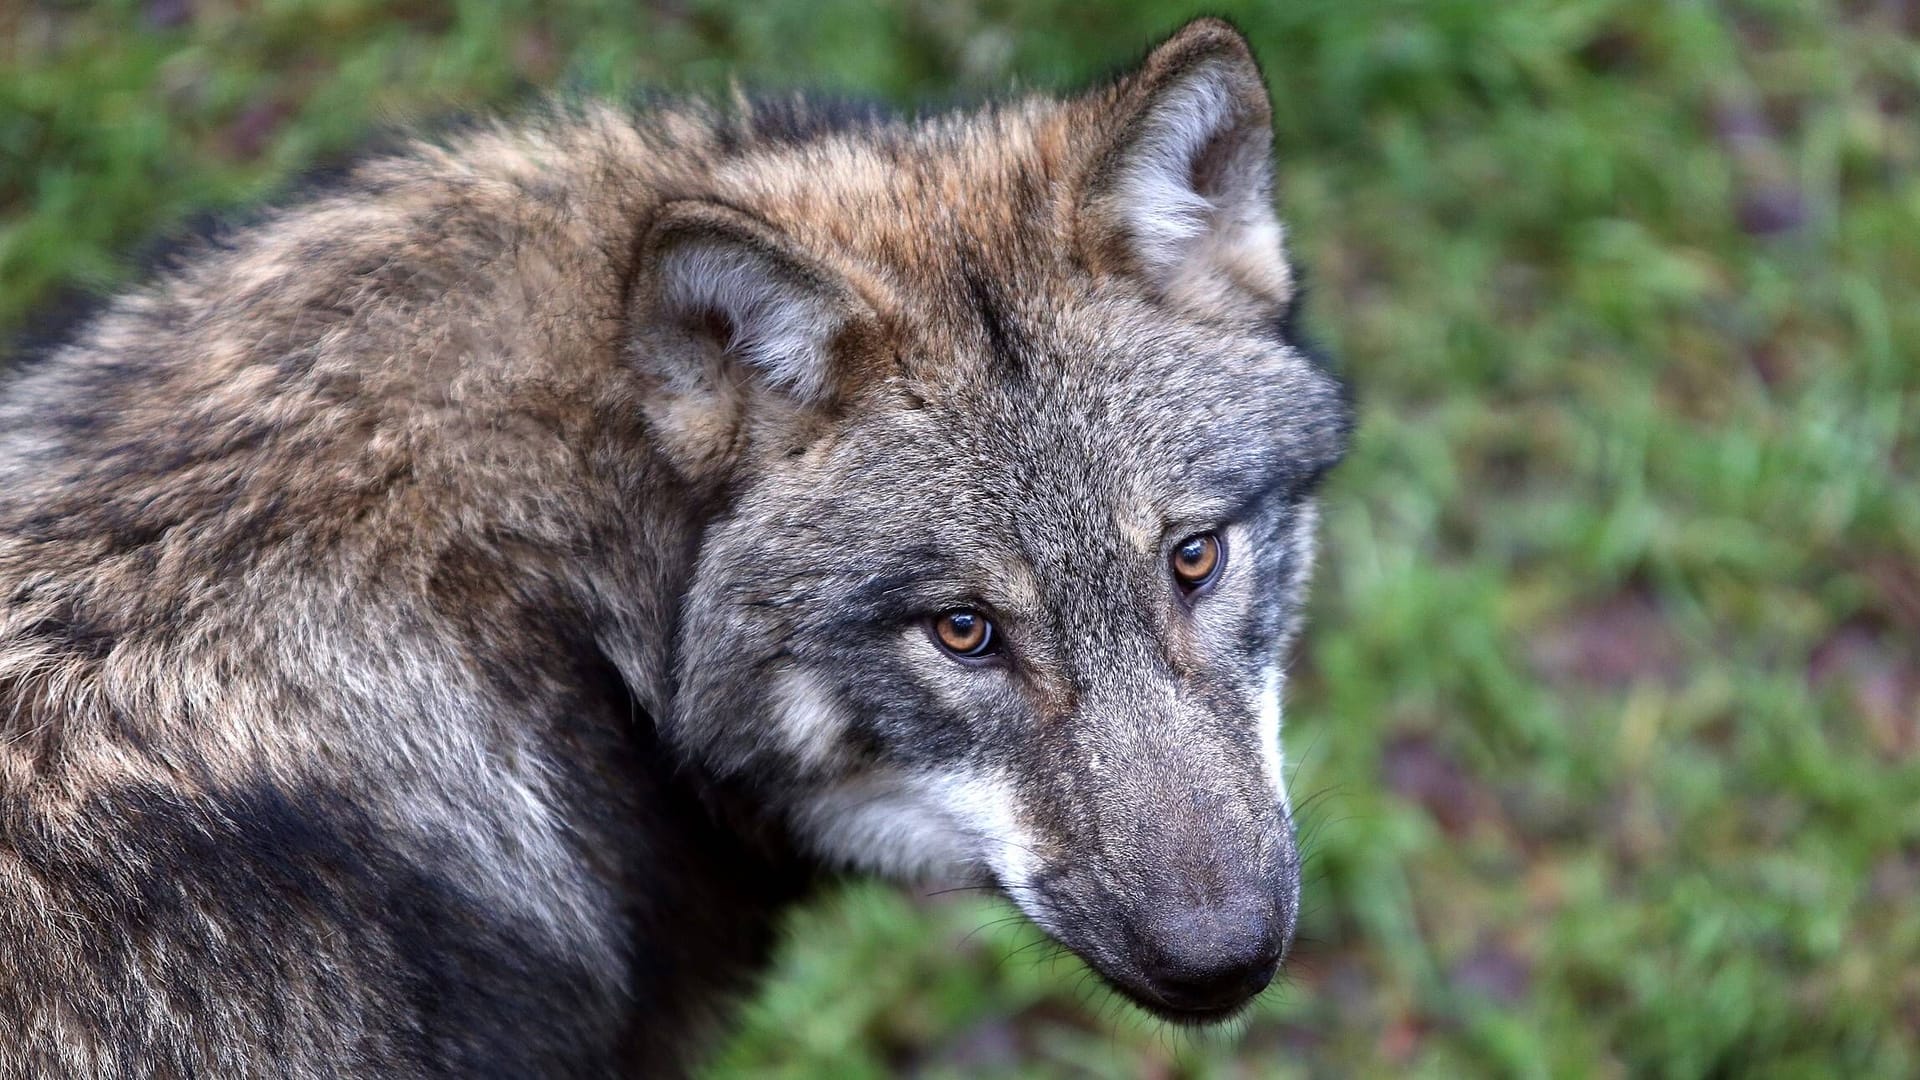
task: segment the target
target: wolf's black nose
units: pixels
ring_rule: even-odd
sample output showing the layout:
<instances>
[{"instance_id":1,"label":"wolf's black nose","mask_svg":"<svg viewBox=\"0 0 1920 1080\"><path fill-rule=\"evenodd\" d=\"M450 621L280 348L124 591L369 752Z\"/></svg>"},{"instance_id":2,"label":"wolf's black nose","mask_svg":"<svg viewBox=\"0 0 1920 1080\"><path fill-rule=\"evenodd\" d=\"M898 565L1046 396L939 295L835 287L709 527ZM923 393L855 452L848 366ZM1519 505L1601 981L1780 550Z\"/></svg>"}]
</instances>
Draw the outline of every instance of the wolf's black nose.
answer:
<instances>
[{"instance_id":1,"label":"wolf's black nose","mask_svg":"<svg viewBox=\"0 0 1920 1080\"><path fill-rule=\"evenodd\" d=\"M1172 1009L1197 1012L1224 1010L1238 1005L1266 987L1276 970L1285 946L1279 915L1271 898L1256 894L1215 906L1181 906L1163 912L1149 920L1137 959L1152 990Z\"/></svg>"}]
</instances>

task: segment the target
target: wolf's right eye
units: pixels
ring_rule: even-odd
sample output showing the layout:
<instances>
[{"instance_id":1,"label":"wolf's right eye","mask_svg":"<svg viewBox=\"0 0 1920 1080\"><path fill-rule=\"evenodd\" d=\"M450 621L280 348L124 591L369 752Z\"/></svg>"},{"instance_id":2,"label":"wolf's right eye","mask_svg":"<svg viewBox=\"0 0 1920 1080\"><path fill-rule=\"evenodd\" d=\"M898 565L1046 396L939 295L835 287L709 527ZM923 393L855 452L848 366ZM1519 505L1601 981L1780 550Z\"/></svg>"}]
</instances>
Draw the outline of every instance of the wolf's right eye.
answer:
<instances>
[{"instance_id":1,"label":"wolf's right eye","mask_svg":"<svg viewBox=\"0 0 1920 1080\"><path fill-rule=\"evenodd\" d=\"M992 621L980 612L967 608L956 608L939 613L931 619L931 632L937 643L946 651L957 658L971 660L983 658L998 650L997 638Z\"/></svg>"}]
</instances>

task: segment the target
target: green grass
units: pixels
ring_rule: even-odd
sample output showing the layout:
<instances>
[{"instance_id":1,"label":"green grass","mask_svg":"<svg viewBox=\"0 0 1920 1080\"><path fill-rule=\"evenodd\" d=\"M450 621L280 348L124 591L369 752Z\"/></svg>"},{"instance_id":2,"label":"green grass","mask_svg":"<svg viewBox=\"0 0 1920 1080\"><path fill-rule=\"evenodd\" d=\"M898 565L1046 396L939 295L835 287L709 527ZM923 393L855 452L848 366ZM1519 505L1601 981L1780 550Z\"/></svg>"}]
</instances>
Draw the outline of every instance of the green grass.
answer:
<instances>
[{"instance_id":1,"label":"green grass","mask_svg":"<svg viewBox=\"0 0 1920 1080\"><path fill-rule=\"evenodd\" d=\"M933 1074L1281 1076L1392 1072L1534 1076L1911 1075L1920 1070L1920 105L1920 16L1899 3L1368 2L1218 3L1252 34L1276 95L1284 207L1313 286L1310 317L1359 387L1363 427L1328 496L1323 566L1290 709L1289 743L1313 849L1305 928L1291 982L1232 1033L1193 1035L1143 1021L1015 921L989 902L860 886L798 915L778 972L712 1066L713 1076ZM267 0L242 15L213 2L172 26L162 4L30 4L0 10L0 329L16 327L60 285L110 286L127 272L117 255L200 211L242 206L384 123L510 102L541 86L616 93L640 86L815 85L909 101L946 99L1007 84L1062 85L1118 64L1187 13L1149 4L922 0L879 14L869 3L436 5L407 0Z\"/></svg>"}]
</instances>

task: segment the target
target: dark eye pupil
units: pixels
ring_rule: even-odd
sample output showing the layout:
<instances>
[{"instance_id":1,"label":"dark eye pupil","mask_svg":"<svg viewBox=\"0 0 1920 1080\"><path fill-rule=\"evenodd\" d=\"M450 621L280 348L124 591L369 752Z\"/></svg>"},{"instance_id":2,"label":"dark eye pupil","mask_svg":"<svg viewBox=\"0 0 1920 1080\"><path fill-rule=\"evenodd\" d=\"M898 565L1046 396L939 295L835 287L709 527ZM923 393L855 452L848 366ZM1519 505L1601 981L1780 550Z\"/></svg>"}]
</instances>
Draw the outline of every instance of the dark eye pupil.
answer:
<instances>
[{"instance_id":1,"label":"dark eye pupil","mask_svg":"<svg viewBox=\"0 0 1920 1080\"><path fill-rule=\"evenodd\" d=\"M1203 561L1205 553L1205 542L1199 538L1194 538L1186 542L1180 550L1180 558L1182 562L1192 565L1198 565Z\"/></svg>"}]
</instances>

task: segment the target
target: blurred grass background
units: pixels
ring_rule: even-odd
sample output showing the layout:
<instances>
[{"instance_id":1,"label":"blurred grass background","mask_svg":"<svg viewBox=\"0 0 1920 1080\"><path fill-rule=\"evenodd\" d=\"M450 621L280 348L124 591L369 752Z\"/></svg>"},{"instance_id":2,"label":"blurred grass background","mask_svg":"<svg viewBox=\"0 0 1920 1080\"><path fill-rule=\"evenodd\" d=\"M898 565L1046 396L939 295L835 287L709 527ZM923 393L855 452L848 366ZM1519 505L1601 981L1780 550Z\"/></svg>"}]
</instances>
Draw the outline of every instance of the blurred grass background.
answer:
<instances>
[{"instance_id":1,"label":"blurred grass background","mask_svg":"<svg viewBox=\"0 0 1920 1080\"><path fill-rule=\"evenodd\" d=\"M1915 1075L1920 1067L1920 234L1920 2L1783 2L1291 2L1213 4L1251 34L1275 94L1284 209L1313 287L1309 316L1360 388L1363 421L1355 453L1328 492L1323 567L1290 706L1288 740L1311 853L1304 936L1290 980L1232 1032L1196 1035L1142 1020L992 902L858 885L798 915L779 969L711 1066L711 1075L1305 1076L1363 1074L1566 1076ZM0 6L0 332L17 332L62 291L125 281L124 254L198 213L242 207L385 125L522 101L539 89L619 94L646 87L816 86L914 104L1023 85L1055 88L1115 68L1194 11L1168 4L987 0L506 4L371 0L14 2Z\"/></svg>"}]
</instances>

